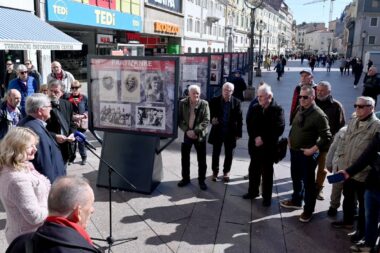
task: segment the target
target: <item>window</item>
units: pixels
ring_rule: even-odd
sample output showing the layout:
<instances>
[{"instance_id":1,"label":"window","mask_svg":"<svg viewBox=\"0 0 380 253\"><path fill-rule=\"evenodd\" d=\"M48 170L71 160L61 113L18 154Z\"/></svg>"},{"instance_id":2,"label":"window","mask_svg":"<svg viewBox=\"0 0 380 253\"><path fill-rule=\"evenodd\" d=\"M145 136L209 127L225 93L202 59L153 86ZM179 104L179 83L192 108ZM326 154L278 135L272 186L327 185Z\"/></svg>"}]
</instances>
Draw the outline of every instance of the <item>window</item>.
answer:
<instances>
[{"instance_id":1,"label":"window","mask_svg":"<svg viewBox=\"0 0 380 253\"><path fill-rule=\"evenodd\" d=\"M372 7L375 8L379 8L380 6L380 0L372 0Z\"/></svg>"},{"instance_id":2,"label":"window","mask_svg":"<svg viewBox=\"0 0 380 253\"><path fill-rule=\"evenodd\" d=\"M203 0L203 2L201 3L203 3L202 7L205 8L207 8L207 0Z\"/></svg>"},{"instance_id":3,"label":"window","mask_svg":"<svg viewBox=\"0 0 380 253\"><path fill-rule=\"evenodd\" d=\"M191 47L188 47L188 51L187 49L188 53L191 53L192 50Z\"/></svg>"},{"instance_id":4,"label":"window","mask_svg":"<svg viewBox=\"0 0 380 253\"><path fill-rule=\"evenodd\" d=\"M241 44L243 44L243 37L241 37Z\"/></svg>"},{"instance_id":5,"label":"window","mask_svg":"<svg viewBox=\"0 0 380 253\"><path fill-rule=\"evenodd\" d=\"M211 53L211 47L208 47L207 52L210 53Z\"/></svg>"},{"instance_id":6,"label":"window","mask_svg":"<svg viewBox=\"0 0 380 253\"><path fill-rule=\"evenodd\" d=\"M215 47L214 49L213 47L213 53L217 52L216 51Z\"/></svg>"},{"instance_id":7,"label":"window","mask_svg":"<svg viewBox=\"0 0 380 253\"><path fill-rule=\"evenodd\" d=\"M198 46L195 50L196 53L199 53L199 49Z\"/></svg>"},{"instance_id":8,"label":"window","mask_svg":"<svg viewBox=\"0 0 380 253\"><path fill-rule=\"evenodd\" d=\"M374 45L376 40L376 36L369 36L368 39L368 44L370 45Z\"/></svg>"},{"instance_id":9,"label":"window","mask_svg":"<svg viewBox=\"0 0 380 253\"><path fill-rule=\"evenodd\" d=\"M375 28L377 25L377 18L375 17L376 18L371 18L370 25L370 26L374 26Z\"/></svg>"},{"instance_id":10,"label":"window","mask_svg":"<svg viewBox=\"0 0 380 253\"><path fill-rule=\"evenodd\" d=\"M197 19L195 21L195 31L196 33L200 33L200 21L201 20Z\"/></svg>"},{"instance_id":11,"label":"window","mask_svg":"<svg viewBox=\"0 0 380 253\"><path fill-rule=\"evenodd\" d=\"M188 17L187 22L187 31L192 32L193 30L193 21L192 17Z\"/></svg>"},{"instance_id":12,"label":"window","mask_svg":"<svg viewBox=\"0 0 380 253\"><path fill-rule=\"evenodd\" d=\"M203 34L205 34L207 33L207 24L205 20L203 22L203 32L202 30Z\"/></svg>"},{"instance_id":13,"label":"window","mask_svg":"<svg viewBox=\"0 0 380 253\"><path fill-rule=\"evenodd\" d=\"M195 3L196 5L200 6L201 4L201 0L196 0Z\"/></svg>"},{"instance_id":14,"label":"window","mask_svg":"<svg viewBox=\"0 0 380 253\"><path fill-rule=\"evenodd\" d=\"M202 48L202 53L205 53L205 48Z\"/></svg>"},{"instance_id":15,"label":"window","mask_svg":"<svg viewBox=\"0 0 380 253\"><path fill-rule=\"evenodd\" d=\"M216 25L213 24L212 27L212 35L216 36L217 35L216 32L217 28L216 30Z\"/></svg>"}]
</instances>

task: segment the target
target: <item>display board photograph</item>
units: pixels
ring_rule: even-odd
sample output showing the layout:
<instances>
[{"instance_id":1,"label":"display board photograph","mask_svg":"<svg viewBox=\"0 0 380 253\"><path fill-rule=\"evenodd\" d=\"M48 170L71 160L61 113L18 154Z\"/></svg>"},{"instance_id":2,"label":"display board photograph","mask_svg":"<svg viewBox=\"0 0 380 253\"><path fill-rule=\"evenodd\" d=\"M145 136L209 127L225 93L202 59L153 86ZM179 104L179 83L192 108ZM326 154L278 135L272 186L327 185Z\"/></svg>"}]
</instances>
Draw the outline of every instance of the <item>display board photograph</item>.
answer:
<instances>
[{"instance_id":1,"label":"display board photograph","mask_svg":"<svg viewBox=\"0 0 380 253\"><path fill-rule=\"evenodd\" d=\"M177 57L131 57L125 58L109 56L88 56L89 65L88 74L88 86L90 106L90 125L96 130L123 132L142 134L154 135L166 137L174 137L177 135L176 118L177 93L178 85L179 61Z\"/></svg>"},{"instance_id":2,"label":"display board photograph","mask_svg":"<svg viewBox=\"0 0 380 253\"><path fill-rule=\"evenodd\" d=\"M223 74L224 78L228 78L230 74L231 70L231 54L229 53L225 53L224 56L223 63L224 61L223 66Z\"/></svg>"},{"instance_id":3,"label":"display board photograph","mask_svg":"<svg viewBox=\"0 0 380 253\"><path fill-rule=\"evenodd\" d=\"M223 59L223 55L221 54L211 54L210 73L210 85L215 85L220 86L222 83L222 77Z\"/></svg>"}]
</instances>

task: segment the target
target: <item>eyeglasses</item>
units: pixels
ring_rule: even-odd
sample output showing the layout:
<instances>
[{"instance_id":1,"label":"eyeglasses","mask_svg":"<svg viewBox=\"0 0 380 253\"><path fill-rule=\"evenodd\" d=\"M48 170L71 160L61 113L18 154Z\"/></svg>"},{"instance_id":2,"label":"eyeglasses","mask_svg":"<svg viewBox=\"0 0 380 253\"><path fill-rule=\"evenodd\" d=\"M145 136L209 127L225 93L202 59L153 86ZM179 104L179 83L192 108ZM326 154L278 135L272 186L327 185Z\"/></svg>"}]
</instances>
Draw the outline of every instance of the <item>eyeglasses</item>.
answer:
<instances>
[{"instance_id":1,"label":"eyeglasses","mask_svg":"<svg viewBox=\"0 0 380 253\"><path fill-rule=\"evenodd\" d=\"M71 90L77 90L81 87L71 87Z\"/></svg>"},{"instance_id":2,"label":"eyeglasses","mask_svg":"<svg viewBox=\"0 0 380 253\"><path fill-rule=\"evenodd\" d=\"M5 65L9 66L13 65L13 63L8 63Z\"/></svg>"},{"instance_id":3,"label":"eyeglasses","mask_svg":"<svg viewBox=\"0 0 380 253\"><path fill-rule=\"evenodd\" d=\"M44 105L46 106L42 106L42 108L52 108L52 105Z\"/></svg>"},{"instance_id":4,"label":"eyeglasses","mask_svg":"<svg viewBox=\"0 0 380 253\"><path fill-rule=\"evenodd\" d=\"M25 71L21 71L18 73L23 74L27 74L29 72Z\"/></svg>"},{"instance_id":5,"label":"eyeglasses","mask_svg":"<svg viewBox=\"0 0 380 253\"><path fill-rule=\"evenodd\" d=\"M25 65L30 65L32 63L25 63Z\"/></svg>"},{"instance_id":6,"label":"eyeglasses","mask_svg":"<svg viewBox=\"0 0 380 253\"><path fill-rule=\"evenodd\" d=\"M309 99L309 96L303 96L299 95L298 98L299 99L305 99L303 100Z\"/></svg>"},{"instance_id":7,"label":"eyeglasses","mask_svg":"<svg viewBox=\"0 0 380 253\"><path fill-rule=\"evenodd\" d=\"M354 108L363 109L365 107L369 107L372 105L362 105L354 104Z\"/></svg>"}]
</instances>

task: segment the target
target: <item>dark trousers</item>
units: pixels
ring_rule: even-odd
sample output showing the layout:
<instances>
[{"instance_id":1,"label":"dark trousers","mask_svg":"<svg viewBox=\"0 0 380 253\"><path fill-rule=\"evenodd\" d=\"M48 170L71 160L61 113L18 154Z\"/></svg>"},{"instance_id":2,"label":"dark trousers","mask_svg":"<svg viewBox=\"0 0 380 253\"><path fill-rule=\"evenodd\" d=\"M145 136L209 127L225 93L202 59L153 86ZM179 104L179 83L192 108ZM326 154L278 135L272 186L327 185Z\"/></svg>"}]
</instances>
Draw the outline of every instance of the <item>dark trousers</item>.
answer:
<instances>
[{"instance_id":1,"label":"dark trousers","mask_svg":"<svg viewBox=\"0 0 380 253\"><path fill-rule=\"evenodd\" d=\"M260 157L260 155L256 156L252 155L249 167L249 184L248 193L251 195L257 195L259 192L259 187L262 182L262 196L264 201L270 201L272 196L273 180L273 160L265 157Z\"/></svg>"},{"instance_id":2,"label":"dark trousers","mask_svg":"<svg viewBox=\"0 0 380 253\"><path fill-rule=\"evenodd\" d=\"M354 76L355 77L354 81L354 85L357 85L358 84L362 73L355 73Z\"/></svg>"},{"instance_id":3,"label":"dark trousers","mask_svg":"<svg viewBox=\"0 0 380 253\"><path fill-rule=\"evenodd\" d=\"M365 237L365 241L368 246L373 247L375 246L377 237L379 235L380 237L380 228L378 234L377 230L378 232L378 226L380 219L379 220L380 214L380 191L374 190L369 190L367 189L365 193L365 220L366 224Z\"/></svg>"},{"instance_id":4,"label":"dark trousers","mask_svg":"<svg viewBox=\"0 0 380 253\"><path fill-rule=\"evenodd\" d=\"M293 184L292 202L297 205L301 205L303 199L305 203L304 208L305 212L313 213L315 208L317 192L315 178L315 171L317 164L316 158L312 156L305 156L302 151L294 150L290 149L291 159L291 176Z\"/></svg>"},{"instance_id":5,"label":"dark trousers","mask_svg":"<svg viewBox=\"0 0 380 253\"><path fill-rule=\"evenodd\" d=\"M354 219L356 204L355 202L357 198L359 205L359 215L357 225L357 232L364 234L365 228L365 208L364 204L365 182L359 182L355 180L350 178L344 182L343 187L343 194L344 198L343 203L343 219L345 223L350 224L354 224Z\"/></svg>"},{"instance_id":6,"label":"dark trousers","mask_svg":"<svg viewBox=\"0 0 380 253\"><path fill-rule=\"evenodd\" d=\"M343 72L344 68L342 67L340 67L340 72L342 76L343 74Z\"/></svg>"},{"instance_id":7,"label":"dark trousers","mask_svg":"<svg viewBox=\"0 0 380 253\"><path fill-rule=\"evenodd\" d=\"M234 150L234 146L228 141L224 141L222 142L213 144L212 159L212 167L213 173L217 175L219 171L219 162L221 151L222 146L224 143L225 156L223 168L223 173L228 173L230 172L233 158Z\"/></svg>"},{"instance_id":8,"label":"dark trousers","mask_svg":"<svg viewBox=\"0 0 380 253\"><path fill-rule=\"evenodd\" d=\"M195 140L191 140L187 138L185 133L185 136L183 144L182 142L181 149L181 156L182 172L182 176L183 180L190 180L190 154L193 144L195 148L197 153L198 169L198 179L201 183L205 180L207 167L206 158L206 141L198 142L200 141Z\"/></svg>"}]
</instances>

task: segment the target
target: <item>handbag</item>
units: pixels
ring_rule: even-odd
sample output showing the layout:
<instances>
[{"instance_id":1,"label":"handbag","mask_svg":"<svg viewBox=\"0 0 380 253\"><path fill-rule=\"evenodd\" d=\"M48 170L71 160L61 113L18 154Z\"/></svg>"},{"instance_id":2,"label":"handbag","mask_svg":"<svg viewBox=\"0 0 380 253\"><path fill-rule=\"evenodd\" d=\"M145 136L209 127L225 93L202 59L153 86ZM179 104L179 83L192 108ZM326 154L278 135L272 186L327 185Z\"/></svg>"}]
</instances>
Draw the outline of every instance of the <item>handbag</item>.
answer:
<instances>
[{"instance_id":1,"label":"handbag","mask_svg":"<svg viewBox=\"0 0 380 253\"><path fill-rule=\"evenodd\" d=\"M274 161L276 164L285 158L287 152L288 140L287 138L283 137L281 137L278 142L276 146L276 150L275 157Z\"/></svg>"}]
</instances>

